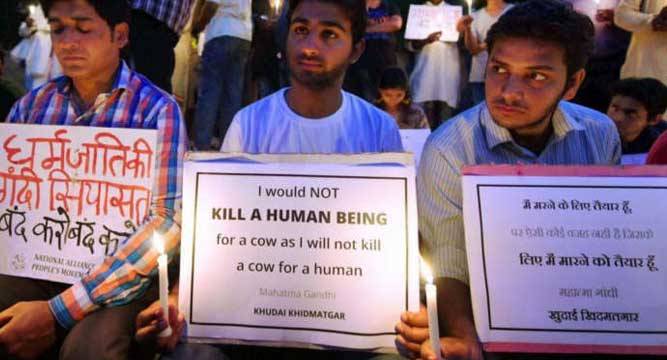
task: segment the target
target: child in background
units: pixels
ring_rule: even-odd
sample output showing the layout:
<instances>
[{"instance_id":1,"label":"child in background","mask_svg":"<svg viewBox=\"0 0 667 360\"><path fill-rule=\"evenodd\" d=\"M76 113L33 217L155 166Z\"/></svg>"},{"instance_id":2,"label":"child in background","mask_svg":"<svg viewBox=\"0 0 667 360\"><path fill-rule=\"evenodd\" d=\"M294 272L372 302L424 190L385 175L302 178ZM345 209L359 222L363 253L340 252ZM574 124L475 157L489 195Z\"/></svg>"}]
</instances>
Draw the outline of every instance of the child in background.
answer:
<instances>
[{"instance_id":1,"label":"child in background","mask_svg":"<svg viewBox=\"0 0 667 360\"><path fill-rule=\"evenodd\" d=\"M395 120L400 129L429 129L429 125L428 120L424 112L419 105L413 103L409 95L408 81L405 72L399 68L387 68L382 72L378 89L381 97L376 101L376 105L381 109L390 114Z\"/></svg>"}]
</instances>

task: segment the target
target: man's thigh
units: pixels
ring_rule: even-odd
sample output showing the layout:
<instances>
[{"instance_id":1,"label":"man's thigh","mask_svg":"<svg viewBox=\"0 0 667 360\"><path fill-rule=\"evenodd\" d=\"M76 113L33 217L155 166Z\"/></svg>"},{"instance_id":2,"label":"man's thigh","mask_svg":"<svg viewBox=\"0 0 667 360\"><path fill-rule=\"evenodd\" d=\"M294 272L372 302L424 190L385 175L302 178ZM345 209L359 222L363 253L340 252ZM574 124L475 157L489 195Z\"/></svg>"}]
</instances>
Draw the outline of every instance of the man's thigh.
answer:
<instances>
[{"instance_id":1,"label":"man's thigh","mask_svg":"<svg viewBox=\"0 0 667 360\"><path fill-rule=\"evenodd\" d=\"M32 279L5 275L0 274L0 312L19 302L26 301L40 301L49 300L57 295L67 289L71 285L41 280Z\"/></svg>"},{"instance_id":2,"label":"man's thigh","mask_svg":"<svg viewBox=\"0 0 667 360\"><path fill-rule=\"evenodd\" d=\"M133 345L136 315L157 299L157 290L155 286L151 287L144 296L126 305L101 309L87 316L73 327L66 337L60 351L60 359L66 360L85 359L128 359Z\"/></svg>"}]
</instances>

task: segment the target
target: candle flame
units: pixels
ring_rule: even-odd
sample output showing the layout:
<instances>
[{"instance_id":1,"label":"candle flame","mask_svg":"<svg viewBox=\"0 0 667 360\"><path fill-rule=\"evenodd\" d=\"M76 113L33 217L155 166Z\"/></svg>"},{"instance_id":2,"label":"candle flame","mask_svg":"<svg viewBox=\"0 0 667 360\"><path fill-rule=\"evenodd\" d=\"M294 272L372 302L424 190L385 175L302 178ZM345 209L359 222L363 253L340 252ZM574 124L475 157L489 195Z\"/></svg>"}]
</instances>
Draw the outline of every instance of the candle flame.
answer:
<instances>
[{"instance_id":1,"label":"candle flame","mask_svg":"<svg viewBox=\"0 0 667 360\"><path fill-rule=\"evenodd\" d=\"M423 258L424 257L420 257L421 263L421 269L422 275L429 284L433 284L433 277L432 272L429 266Z\"/></svg>"},{"instance_id":2,"label":"candle flame","mask_svg":"<svg viewBox=\"0 0 667 360\"><path fill-rule=\"evenodd\" d=\"M161 255L164 254L165 251L164 246L164 241L161 235L156 232L155 232L153 236L153 243L156 249Z\"/></svg>"}]
</instances>

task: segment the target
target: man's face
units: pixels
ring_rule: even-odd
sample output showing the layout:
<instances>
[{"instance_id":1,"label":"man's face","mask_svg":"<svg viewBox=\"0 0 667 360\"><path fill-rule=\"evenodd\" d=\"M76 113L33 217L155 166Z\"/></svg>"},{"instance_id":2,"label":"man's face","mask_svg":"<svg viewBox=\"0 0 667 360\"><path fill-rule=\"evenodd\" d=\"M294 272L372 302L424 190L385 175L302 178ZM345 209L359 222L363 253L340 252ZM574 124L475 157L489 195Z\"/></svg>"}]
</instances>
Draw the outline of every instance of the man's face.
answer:
<instances>
[{"instance_id":1,"label":"man's face","mask_svg":"<svg viewBox=\"0 0 667 360\"><path fill-rule=\"evenodd\" d=\"M650 123L647 111L643 104L633 98L621 95L615 95L612 99L607 111L607 115L612 119L616 126L623 141L628 142L634 141L640 134Z\"/></svg>"},{"instance_id":2,"label":"man's face","mask_svg":"<svg viewBox=\"0 0 667 360\"><path fill-rule=\"evenodd\" d=\"M322 89L334 86L341 86L347 67L358 58L363 50L363 41L354 47L351 25L350 21L339 7L332 3L325 3L317 1L304 1L298 5L292 16L287 42L287 51L289 67L293 82L312 89Z\"/></svg>"},{"instance_id":3,"label":"man's face","mask_svg":"<svg viewBox=\"0 0 667 360\"><path fill-rule=\"evenodd\" d=\"M106 74L111 70L115 70L118 65L120 49L127 44L128 32L128 27L125 23L116 25L113 31L86 0L66 0L55 2L48 15L54 51L62 67L64 74L75 79L94 79L101 74Z\"/></svg>"},{"instance_id":4,"label":"man's face","mask_svg":"<svg viewBox=\"0 0 667 360\"><path fill-rule=\"evenodd\" d=\"M564 61L564 49L554 44L527 38L507 38L498 40L495 44L487 65L486 84L486 97L490 113L497 124L520 136L538 136L549 130L551 115L561 99L571 99L575 94L584 76L584 71L580 70L568 82L566 65Z\"/></svg>"}]
</instances>

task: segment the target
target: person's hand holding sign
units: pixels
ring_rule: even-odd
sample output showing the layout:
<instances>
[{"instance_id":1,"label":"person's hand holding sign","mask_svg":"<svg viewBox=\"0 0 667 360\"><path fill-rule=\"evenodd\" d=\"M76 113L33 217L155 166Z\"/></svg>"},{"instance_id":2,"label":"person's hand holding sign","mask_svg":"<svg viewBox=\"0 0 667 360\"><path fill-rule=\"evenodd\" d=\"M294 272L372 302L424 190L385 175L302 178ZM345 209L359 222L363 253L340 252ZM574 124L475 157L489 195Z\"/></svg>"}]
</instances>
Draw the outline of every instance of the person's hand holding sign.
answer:
<instances>
[{"instance_id":1,"label":"person's hand holding sign","mask_svg":"<svg viewBox=\"0 0 667 360\"><path fill-rule=\"evenodd\" d=\"M21 359L33 359L38 357L51 347L55 343L56 337L56 326L54 318L49 307L48 302L44 301L31 301L29 302L20 302L7 309L0 313L0 346L8 353Z\"/></svg>"},{"instance_id":2,"label":"person's hand holding sign","mask_svg":"<svg viewBox=\"0 0 667 360\"><path fill-rule=\"evenodd\" d=\"M136 321L136 328L135 339L138 343L145 344L154 344L159 352L166 351L173 351L178 343L185 328L185 320L182 314L178 310L178 293L173 293L169 295L169 305L168 324L166 320L159 301L155 302L138 314ZM169 326L172 328L172 334L167 337L159 337L158 335Z\"/></svg>"}]
</instances>

